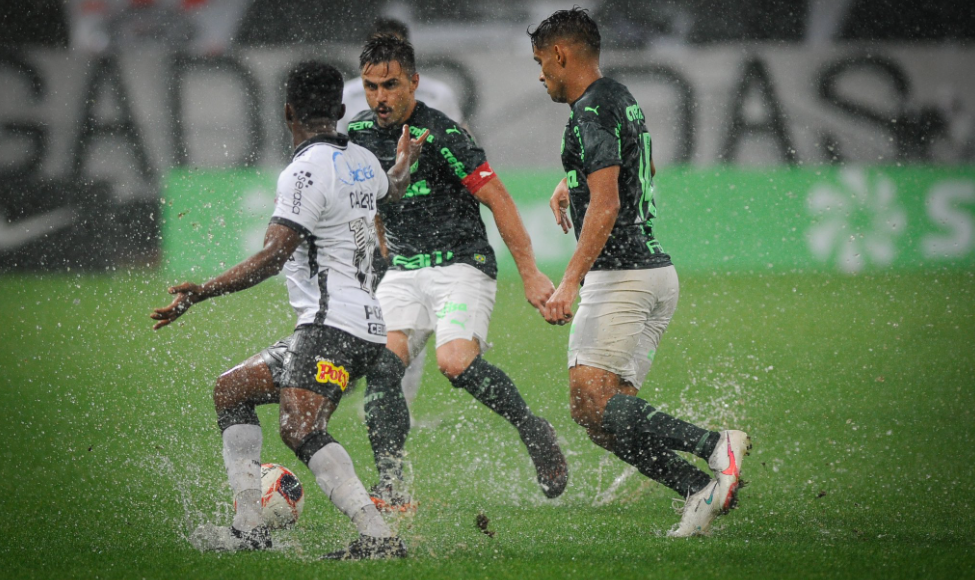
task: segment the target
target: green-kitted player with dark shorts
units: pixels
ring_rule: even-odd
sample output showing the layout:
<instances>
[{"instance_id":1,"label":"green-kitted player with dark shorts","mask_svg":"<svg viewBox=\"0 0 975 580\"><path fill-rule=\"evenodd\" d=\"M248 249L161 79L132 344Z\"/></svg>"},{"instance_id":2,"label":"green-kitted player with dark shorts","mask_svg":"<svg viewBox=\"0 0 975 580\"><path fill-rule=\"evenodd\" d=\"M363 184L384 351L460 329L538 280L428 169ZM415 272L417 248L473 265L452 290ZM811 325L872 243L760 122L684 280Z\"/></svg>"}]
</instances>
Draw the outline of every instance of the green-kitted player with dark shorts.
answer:
<instances>
[{"instance_id":1,"label":"green-kitted player with dark shorts","mask_svg":"<svg viewBox=\"0 0 975 580\"><path fill-rule=\"evenodd\" d=\"M596 24L584 9L557 11L530 33L535 60L541 65L540 77L553 101L570 104L570 117L563 136L562 161L566 174L549 203L564 233L574 224L578 243L560 284L548 301L542 315L553 325L572 321L568 358L572 418L586 429L591 440L687 499L680 522L668 535L680 537L707 533L713 518L736 505L741 460L751 443L743 431L712 432L668 415L635 396L649 370L660 339L676 310L679 288L676 271L654 235L653 163L651 141L641 108L625 86L600 74L599 63L600 37ZM673 451L689 452L707 460L715 478L697 468ZM578 295L581 300L575 316L571 310Z\"/></svg>"}]
</instances>

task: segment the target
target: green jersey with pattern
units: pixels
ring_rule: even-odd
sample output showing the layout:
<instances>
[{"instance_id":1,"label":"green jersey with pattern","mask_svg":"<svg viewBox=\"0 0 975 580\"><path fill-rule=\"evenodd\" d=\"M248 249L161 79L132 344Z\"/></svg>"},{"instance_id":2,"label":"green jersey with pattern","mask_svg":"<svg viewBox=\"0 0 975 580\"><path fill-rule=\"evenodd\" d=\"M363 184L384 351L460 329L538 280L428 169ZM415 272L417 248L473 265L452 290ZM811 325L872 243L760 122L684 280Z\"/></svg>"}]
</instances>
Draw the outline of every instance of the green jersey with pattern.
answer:
<instances>
[{"instance_id":1,"label":"green jersey with pattern","mask_svg":"<svg viewBox=\"0 0 975 580\"><path fill-rule=\"evenodd\" d=\"M619 82L606 78L600 78L589 86L581 97L573 104L563 137L561 157L570 194L570 211L577 240L582 230L590 200L587 176L601 169L619 166L618 189L620 205L618 216L605 246L593 265L591 270L627 270L656 268L671 265L670 257L662 249L654 234L653 221L657 212L654 200L651 170L652 147L643 112L627 88Z\"/></svg>"},{"instance_id":2,"label":"green jersey with pattern","mask_svg":"<svg viewBox=\"0 0 975 580\"><path fill-rule=\"evenodd\" d=\"M415 110L406 122L414 139L428 129L430 133L417 162L410 170L410 187L400 203L380 203L378 210L384 224L391 268L407 270L461 263L472 265L493 278L497 277L497 263L480 214L480 204L473 193L496 176L486 160L486 155L466 130L442 113L417 100ZM368 110L356 115L348 125L349 139L374 153L386 171L395 163L396 146L402 131L402 125L380 128L375 113Z\"/></svg>"}]
</instances>

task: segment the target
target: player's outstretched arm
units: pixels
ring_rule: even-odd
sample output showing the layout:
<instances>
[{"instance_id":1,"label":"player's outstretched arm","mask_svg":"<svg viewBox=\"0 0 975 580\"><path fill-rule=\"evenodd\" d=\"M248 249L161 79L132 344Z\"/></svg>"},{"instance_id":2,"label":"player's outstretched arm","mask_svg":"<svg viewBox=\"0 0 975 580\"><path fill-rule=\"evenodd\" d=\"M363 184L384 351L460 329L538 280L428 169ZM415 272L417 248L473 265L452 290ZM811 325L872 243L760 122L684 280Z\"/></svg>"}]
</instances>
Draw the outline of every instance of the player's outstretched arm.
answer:
<instances>
[{"instance_id":1,"label":"player's outstretched arm","mask_svg":"<svg viewBox=\"0 0 975 580\"><path fill-rule=\"evenodd\" d=\"M286 262L301 242L302 238L295 230L279 224L271 224L266 233L264 247L258 252L220 275L201 285L186 283L168 288L168 292L176 297L168 306L155 309L150 317L158 322L153 326L153 330L157 330L171 323L183 314L194 304L213 297L245 290L280 272Z\"/></svg>"},{"instance_id":2,"label":"player's outstretched arm","mask_svg":"<svg viewBox=\"0 0 975 580\"><path fill-rule=\"evenodd\" d=\"M618 191L619 166L610 166L587 175L590 193L590 202L576 248L569 262L563 278L558 287L546 303L542 313L547 322L551 324L563 324L572 318L572 308L577 297L580 284L605 246L617 218L620 206Z\"/></svg>"},{"instance_id":3,"label":"player's outstretched arm","mask_svg":"<svg viewBox=\"0 0 975 580\"><path fill-rule=\"evenodd\" d=\"M544 306L554 290L552 282L537 267L529 235L521 219L514 202L499 178L495 177L486 183L472 195L491 210L498 229L515 262L523 282L526 299L541 313Z\"/></svg>"},{"instance_id":4,"label":"player's outstretched arm","mask_svg":"<svg viewBox=\"0 0 975 580\"><path fill-rule=\"evenodd\" d=\"M394 202L399 201L406 192L410 183L410 167L418 160L423 144L429 136L429 129L415 139L410 139L409 125L404 125L402 133L397 145L396 162L387 172L390 185L387 199Z\"/></svg>"},{"instance_id":5,"label":"player's outstretched arm","mask_svg":"<svg viewBox=\"0 0 975 580\"><path fill-rule=\"evenodd\" d=\"M566 178L563 178L556 187L549 203L551 209L555 217L557 225L561 226L563 233L567 233L572 227L567 211L569 204L569 191Z\"/></svg>"}]
</instances>

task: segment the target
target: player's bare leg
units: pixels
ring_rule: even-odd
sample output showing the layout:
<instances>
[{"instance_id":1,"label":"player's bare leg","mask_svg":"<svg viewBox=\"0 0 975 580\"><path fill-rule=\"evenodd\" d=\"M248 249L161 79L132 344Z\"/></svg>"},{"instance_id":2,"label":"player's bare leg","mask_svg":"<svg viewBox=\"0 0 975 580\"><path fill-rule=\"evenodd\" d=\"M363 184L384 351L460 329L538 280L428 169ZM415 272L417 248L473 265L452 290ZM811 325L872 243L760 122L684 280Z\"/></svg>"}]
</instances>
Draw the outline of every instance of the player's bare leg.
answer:
<instances>
[{"instance_id":1,"label":"player's bare leg","mask_svg":"<svg viewBox=\"0 0 975 580\"><path fill-rule=\"evenodd\" d=\"M389 556L405 555L405 549L399 539L395 538L377 510L356 474L350 457L342 445L327 433L327 423L336 407L335 403L320 394L305 389L293 388L282 388L280 396L280 432L282 439L310 469L321 489L337 508L350 518L360 533L360 538L357 542L371 542L384 553L388 547ZM354 557L349 553L350 547L340 553L336 553L337 557Z\"/></svg>"},{"instance_id":2,"label":"player's bare leg","mask_svg":"<svg viewBox=\"0 0 975 580\"><path fill-rule=\"evenodd\" d=\"M255 355L224 373L217 379L213 395L218 424L222 431L224 464L234 497L236 511L231 528L205 525L197 529L191 537L191 542L201 550L235 551L240 550L262 550L271 547L270 534L263 522L261 500L261 462L262 432L255 409L257 405L276 402L278 397L271 373L261 355Z\"/></svg>"},{"instance_id":3,"label":"player's bare leg","mask_svg":"<svg viewBox=\"0 0 975 580\"><path fill-rule=\"evenodd\" d=\"M509 377L499 368L489 363L481 357L480 343L476 340L455 339L438 347L436 353L439 369L454 387L466 390L480 402L509 421L517 430L531 457L536 469L538 482L547 497L552 498L559 496L564 490L568 479L568 468L563 454L557 442L556 433L548 421L533 414Z\"/></svg>"}]
</instances>

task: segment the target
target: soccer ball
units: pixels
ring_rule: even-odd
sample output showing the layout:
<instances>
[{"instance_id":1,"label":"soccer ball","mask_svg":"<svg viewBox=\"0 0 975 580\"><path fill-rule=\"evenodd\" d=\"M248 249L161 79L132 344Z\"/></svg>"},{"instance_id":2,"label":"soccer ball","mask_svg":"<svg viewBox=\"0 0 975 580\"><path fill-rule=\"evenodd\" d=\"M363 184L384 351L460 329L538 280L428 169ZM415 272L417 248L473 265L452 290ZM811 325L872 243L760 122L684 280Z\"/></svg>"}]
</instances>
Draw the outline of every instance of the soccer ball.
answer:
<instances>
[{"instance_id":1,"label":"soccer ball","mask_svg":"<svg viewBox=\"0 0 975 580\"><path fill-rule=\"evenodd\" d=\"M271 463L261 464L262 503L262 513L265 524L272 529L277 529L292 526L296 523L302 511L304 502L304 495L302 486L295 474L281 465Z\"/></svg>"}]
</instances>

